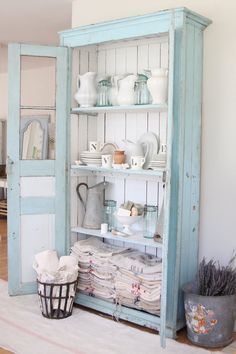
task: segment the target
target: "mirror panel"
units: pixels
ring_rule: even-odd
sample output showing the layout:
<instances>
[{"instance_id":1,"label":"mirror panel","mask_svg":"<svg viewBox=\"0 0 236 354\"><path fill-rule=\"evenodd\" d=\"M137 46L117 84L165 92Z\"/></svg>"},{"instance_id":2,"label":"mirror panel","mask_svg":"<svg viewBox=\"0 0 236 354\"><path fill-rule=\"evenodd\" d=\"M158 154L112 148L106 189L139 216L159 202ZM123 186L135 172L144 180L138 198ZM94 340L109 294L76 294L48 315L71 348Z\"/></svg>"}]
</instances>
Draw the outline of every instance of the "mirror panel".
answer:
<instances>
[{"instance_id":1,"label":"mirror panel","mask_svg":"<svg viewBox=\"0 0 236 354\"><path fill-rule=\"evenodd\" d=\"M21 91L20 106L21 104L20 123L20 144L19 155L22 160L35 160L55 159L56 127L56 59L54 58L31 56L21 56L21 83L20 87Z\"/></svg>"},{"instance_id":2,"label":"mirror panel","mask_svg":"<svg viewBox=\"0 0 236 354\"><path fill-rule=\"evenodd\" d=\"M47 159L49 150L48 149L49 134L48 130L49 124L49 120L50 116L44 115L46 116L26 116L21 118L20 143L20 156L22 160L36 160Z\"/></svg>"}]
</instances>

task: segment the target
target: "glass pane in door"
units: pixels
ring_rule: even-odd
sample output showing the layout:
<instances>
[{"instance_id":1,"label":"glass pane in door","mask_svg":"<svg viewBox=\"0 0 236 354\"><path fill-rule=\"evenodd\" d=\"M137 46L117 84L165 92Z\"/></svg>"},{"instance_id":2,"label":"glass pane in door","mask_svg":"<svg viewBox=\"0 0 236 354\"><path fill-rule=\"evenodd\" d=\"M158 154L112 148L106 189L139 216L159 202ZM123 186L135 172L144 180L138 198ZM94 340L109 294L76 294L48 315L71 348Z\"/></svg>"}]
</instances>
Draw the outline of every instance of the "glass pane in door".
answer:
<instances>
[{"instance_id":1,"label":"glass pane in door","mask_svg":"<svg viewBox=\"0 0 236 354\"><path fill-rule=\"evenodd\" d=\"M20 129L20 159L25 160L38 160L55 159L55 143L56 117L55 113L56 105L56 62L55 58L28 56L21 56L21 111L20 116L21 120Z\"/></svg>"}]
</instances>

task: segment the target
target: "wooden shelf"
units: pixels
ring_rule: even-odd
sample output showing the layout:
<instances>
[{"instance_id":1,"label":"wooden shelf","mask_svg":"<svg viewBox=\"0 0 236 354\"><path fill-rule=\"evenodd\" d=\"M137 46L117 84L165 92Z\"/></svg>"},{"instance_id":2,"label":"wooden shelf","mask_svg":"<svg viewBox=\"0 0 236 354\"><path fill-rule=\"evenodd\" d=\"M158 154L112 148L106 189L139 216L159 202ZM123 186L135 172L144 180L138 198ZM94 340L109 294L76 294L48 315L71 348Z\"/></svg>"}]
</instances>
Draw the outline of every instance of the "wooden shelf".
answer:
<instances>
[{"instance_id":1,"label":"wooden shelf","mask_svg":"<svg viewBox=\"0 0 236 354\"><path fill-rule=\"evenodd\" d=\"M100 113L119 113L123 112L125 113L134 112L132 113L139 112L166 112L168 108L167 104L149 104L147 105L137 105L119 106L93 107L89 107L85 108L81 107L72 108L71 111L72 114L96 115Z\"/></svg>"},{"instance_id":2,"label":"wooden shelf","mask_svg":"<svg viewBox=\"0 0 236 354\"><path fill-rule=\"evenodd\" d=\"M100 230L89 229L81 227L75 227L71 229L71 232L102 238L107 239L119 241L122 241L128 243L156 248L162 248L162 243L157 242L152 239L145 238L143 237L141 232L137 232L136 234L128 236L116 236L109 232L105 234L101 234Z\"/></svg>"},{"instance_id":3,"label":"wooden shelf","mask_svg":"<svg viewBox=\"0 0 236 354\"><path fill-rule=\"evenodd\" d=\"M109 169L101 167L90 166L78 165L72 165L71 168L71 176L87 176L91 175L96 176L111 177L132 178L146 180L148 181L165 182L166 172L165 168L160 168L156 170L147 170L117 169L111 168Z\"/></svg>"},{"instance_id":4,"label":"wooden shelf","mask_svg":"<svg viewBox=\"0 0 236 354\"><path fill-rule=\"evenodd\" d=\"M160 316L150 314L141 310L137 309L130 308L125 306L118 306L111 302L77 292L75 299L75 303L85 307L91 308L95 310L100 312L105 313L114 317L135 323L143 326L151 328L158 331L160 330L160 323L161 321Z\"/></svg>"}]
</instances>

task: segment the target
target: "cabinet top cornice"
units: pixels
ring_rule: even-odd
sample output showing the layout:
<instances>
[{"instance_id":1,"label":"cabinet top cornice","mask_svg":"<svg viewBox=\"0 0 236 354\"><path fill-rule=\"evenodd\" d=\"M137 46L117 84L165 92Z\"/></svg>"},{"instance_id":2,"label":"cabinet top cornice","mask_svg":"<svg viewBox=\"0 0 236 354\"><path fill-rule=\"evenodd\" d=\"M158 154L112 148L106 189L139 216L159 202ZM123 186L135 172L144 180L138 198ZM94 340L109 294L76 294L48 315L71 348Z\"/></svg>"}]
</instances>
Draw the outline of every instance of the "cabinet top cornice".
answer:
<instances>
[{"instance_id":1,"label":"cabinet top cornice","mask_svg":"<svg viewBox=\"0 0 236 354\"><path fill-rule=\"evenodd\" d=\"M114 20L83 26L59 32L61 45L73 47L88 45L110 41L119 40L165 33L168 31L172 23L174 24L175 28L179 28L183 27L185 23L191 22L196 24L204 30L212 21L186 8L182 7L178 8L170 9L143 15L139 16L135 16Z\"/></svg>"}]
</instances>

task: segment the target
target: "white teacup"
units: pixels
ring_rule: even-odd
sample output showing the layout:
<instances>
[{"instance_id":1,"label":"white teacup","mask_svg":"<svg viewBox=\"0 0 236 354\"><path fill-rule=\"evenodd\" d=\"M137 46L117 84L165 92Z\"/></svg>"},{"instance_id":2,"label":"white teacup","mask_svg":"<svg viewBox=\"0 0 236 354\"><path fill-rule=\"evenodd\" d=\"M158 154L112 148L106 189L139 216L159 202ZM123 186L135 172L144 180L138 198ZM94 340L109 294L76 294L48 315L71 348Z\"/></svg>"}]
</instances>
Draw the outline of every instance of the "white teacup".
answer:
<instances>
[{"instance_id":1,"label":"white teacup","mask_svg":"<svg viewBox=\"0 0 236 354\"><path fill-rule=\"evenodd\" d=\"M112 163L113 159L111 154L105 154L107 155L103 155L101 156L102 160L102 167L106 168L110 168L112 167Z\"/></svg>"},{"instance_id":2,"label":"white teacup","mask_svg":"<svg viewBox=\"0 0 236 354\"><path fill-rule=\"evenodd\" d=\"M145 158L142 156L131 156L131 169L142 169L143 166L145 162Z\"/></svg>"},{"instance_id":3,"label":"white teacup","mask_svg":"<svg viewBox=\"0 0 236 354\"><path fill-rule=\"evenodd\" d=\"M92 152L96 152L100 151L101 145L102 144L98 141L90 141L89 144L89 151Z\"/></svg>"}]
</instances>

